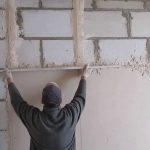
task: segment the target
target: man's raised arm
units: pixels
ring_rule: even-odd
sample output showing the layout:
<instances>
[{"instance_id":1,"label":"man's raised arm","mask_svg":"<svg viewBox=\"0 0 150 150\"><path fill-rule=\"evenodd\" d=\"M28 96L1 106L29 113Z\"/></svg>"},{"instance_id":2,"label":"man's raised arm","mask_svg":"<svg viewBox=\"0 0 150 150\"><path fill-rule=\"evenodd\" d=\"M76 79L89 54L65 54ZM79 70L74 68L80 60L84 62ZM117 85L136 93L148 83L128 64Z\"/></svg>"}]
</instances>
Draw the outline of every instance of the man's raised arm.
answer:
<instances>
[{"instance_id":1,"label":"man's raised arm","mask_svg":"<svg viewBox=\"0 0 150 150\"><path fill-rule=\"evenodd\" d=\"M36 108L32 106L31 106L25 101L24 100L21 95L19 91L16 87L14 83L12 75L10 71L8 70L6 70L6 77L8 85L8 88L10 96L11 103L16 113L20 118L22 121L26 126L30 125L31 127L32 123L32 118L33 114L36 114L34 113L40 111Z\"/></svg>"},{"instance_id":2,"label":"man's raised arm","mask_svg":"<svg viewBox=\"0 0 150 150\"><path fill-rule=\"evenodd\" d=\"M90 68L89 70L89 65L85 65L82 71L81 77L77 90L73 99L70 103L65 106L66 111L67 110L69 116L70 114L71 118L72 116L73 122L77 123L80 117L85 105L86 99L86 80L89 75L90 75L92 70Z\"/></svg>"}]
</instances>

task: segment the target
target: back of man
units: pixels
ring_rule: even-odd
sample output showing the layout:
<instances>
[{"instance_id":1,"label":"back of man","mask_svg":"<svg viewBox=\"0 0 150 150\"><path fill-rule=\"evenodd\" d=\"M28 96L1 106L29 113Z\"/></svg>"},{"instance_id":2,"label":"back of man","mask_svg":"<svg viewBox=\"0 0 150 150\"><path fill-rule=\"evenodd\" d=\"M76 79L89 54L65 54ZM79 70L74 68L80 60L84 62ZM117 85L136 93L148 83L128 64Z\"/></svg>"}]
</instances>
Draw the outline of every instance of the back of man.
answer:
<instances>
[{"instance_id":1,"label":"back of man","mask_svg":"<svg viewBox=\"0 0 150 150\"><path fill-rule=\"evenodd\" d=\"M79 85L75 95L72 101L63 108L60 107L60 105L44 105L43 110L44 111L41 111L37 108L29 105L26 101L24 101L12 80L11 74L10 76L7 72L7 78L9 91L12 105L13 106L15 111L22 121L23 123L26 127L31 137L30 150L76 150L75 133L76 126L85 105L86 93L86 74L88 67L86 66L83 70L83 71Z\"/></svg>"},{"instance_id":2,"label":"back of man","mask_svg":"<svg viewBox=\"0 0 150 150\"><path fill-rule=\"evenodd\" d=\"M39 113L38 118L35 119L35 125L33 125L26 128L28 129L30 136L31 134L31 149L34 150L62 150L75 150L75 129L77 122L72 120L65 109L57 108L53 108L52 110L48 108L44 108L43 112L41 112Z\"/></svg>"}]
</instances>

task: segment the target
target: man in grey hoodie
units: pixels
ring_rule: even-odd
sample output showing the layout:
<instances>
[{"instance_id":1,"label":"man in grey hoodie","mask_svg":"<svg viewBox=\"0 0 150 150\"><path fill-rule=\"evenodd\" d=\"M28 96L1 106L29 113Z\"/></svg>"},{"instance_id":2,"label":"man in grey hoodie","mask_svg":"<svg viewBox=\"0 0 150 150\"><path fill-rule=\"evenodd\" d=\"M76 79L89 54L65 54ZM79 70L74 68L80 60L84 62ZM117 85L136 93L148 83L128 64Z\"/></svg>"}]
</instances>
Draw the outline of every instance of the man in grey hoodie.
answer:
<instances>
[{"instance_id":1,"label":"man in grey hoodie","mask_svg":"<svg viewBox=\"0 0 150 150\"><path fill-rule=\"evenodd\" d=\"M44 104L42 112L37 108L28 104L22 97L15 85L13 81L12 73L8 70L6 71L6 75L11 102L12 105L16 113L19 117L27 129L30 135L31 140L30 141L30 150L76 150L76 146L75 137L76 126L78 122L86 102L86 78L90 75L91 71L91 70L87 64L83 69L82 72L80 81L76 92L71 102L70 103L65 105L62 109L60 105L62 100L60 87L55 83L52 82L47 84L43 90L42 95L42 104Z\"/></svg>"}]
</instances>

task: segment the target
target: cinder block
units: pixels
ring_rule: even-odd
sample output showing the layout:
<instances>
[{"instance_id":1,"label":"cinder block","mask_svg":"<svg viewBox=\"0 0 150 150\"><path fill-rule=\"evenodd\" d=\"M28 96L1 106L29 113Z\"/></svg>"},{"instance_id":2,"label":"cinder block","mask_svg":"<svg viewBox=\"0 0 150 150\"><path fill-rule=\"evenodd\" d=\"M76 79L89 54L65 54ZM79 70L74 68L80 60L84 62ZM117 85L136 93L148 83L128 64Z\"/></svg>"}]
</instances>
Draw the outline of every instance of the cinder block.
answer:
<instances>
[{"instance_id":1,"label":"cinder block","mask_svg":"<svg viewBox=\"0 0 150 150\"><path fill-rule=\"evenodd\" d=\"M131 23L132 25L131 29L132 33L132 36L135 37L150 37L150 18L149 20L150 16L150 12L133 12L131 13L132 17L132 23Z\"/></svg>"},{"instance_id":2,"label":"cinder block","mask_svg":"<svg viewBox=\"0 0 150 150\"><path fill-rule=\"evenodd\" d=\"M121 12L115 11L117 12L111 11L107 12L101 11L102 12L95 11L97 12L85 12L85 33L86 37L127 37L126 19L127 18L123 17Z\"/></svg>"},{"instance_id":3,"label":"cinder block","mask_svg":"<svg viewBox=\"0 0 150 150\"><path fill-rule=\"evenodd\" d=\"M145 8L149 10L150 10L150 1L146 1L145 4Z\"/></svg>"},{"instance_id":4,"label":"cinder block","mask_svg":"<svg viewBox=\"0 0 150 150\"><path fill-rule=\"evenodd\" d=\"M5 11L1 10L0 11L0 38L1 38L5 37L6 31L6 24L5 19L6 15L5 17Z\"/></svg>"},{"instance_id":5,"label":"cinder block","mask_svg":"<svg viewBox=\"0 0 150 150\"><path fill-rule=\"evenodd\" d=\"M123 64L129 62L131 62L131 58L135 57L135 60L139 62L145 62L146 60L146 53L147 55L146 48L146 40L100 40L100 43L99 43L101 51L100 54L102 63L107 64L118 64L116 63Z\"/></svg>"},{"instance_id":6,"label":"cinder block","mask_svg":"<svg viewBox=\"0 0 150 150\"><path fill-rule=\"evenodd\" d=\"M0 131L0 150L8 150L8 133L5 131Z\"/></svg>"},{"instance_id":7,"label":"cinder block","mask_svg":"<svg viewBox=\"0 0 150 150\"><path fill-rule=\"evenodd\" d=\"M0 74L0 99L3 99L1 100L6 99L6 91L5 84L3 80L3 76Z\"/></svg>"},{"instance_id":8,"label":"cinder block","mask_svg":"<svg viewBox=\"0 0 150 150\"><path fill-rule=\"evenodd\" d=\"M85 0L85 8L92 8L96 7L97 8L112 9L119 9L117 8L122 9L143 9L143 2L139 1L109 1L111 0L106 1L100 0L96 0L95 4L94 2L93 4L93 0Z\"/></svg>"},{"instance_id":9,"label":"cinder block","mask_svg":"<svg viewBox=\"0 0 150 150\"><path fill-rule=\"evenodd\" d=\"M56 8L72 8L72 0L42 0L42 3L43 7Z\"/></svg>"},{"instance_id":10,"label":"cinder block","mask_svg":"<svg viewBox=\"0 0 150 150\"><path fill-rule=\"evenodd\" d=\"M38 7L39 5L39 0L16 0L16 6L19 7Z\"/></svg>"},{"instance_id":11,"label":"cinder block","mask_svg":"<svg viewBox=\"0 0 150 150\"><path fill-rule=\"evenodd\" d=\"M0 130L6 130L7 128L7 115L6 106L6 102L0 102Z\"/></svg>"},{"instance_id":12,"label":"cinder block","mask_svg":"<svg viewBox=\"0 0 150 150\"><path fill-rule=\"evenodd\" d=\"M5 0L0 0L0 7L5 7Z\"/></svg>"},{"instance_id":13,"label":"cinder block","mask_svg":"<svg viewBox=\"0 0 150 150\"><path fill-rule=\"evenodd\" d=\"M74 62L74 52L73 41L63 41L56 40L52 41L43 41L43 47L45 62L45 66L50 66L54 64L57 65L67 64L65 65L73 64Z\"/></svg>"},{"instance_id":14,"label":"cinder block","mask_svg":"<svg viewBox=\"0 0 150 150\"><path fill-rule=\"evenodd\" d=\"M72 18L71 12L70 10L60 11L42 10L33 10L31 11L24 11L22 12L23 18L23 22L24 32L25 36L30 37L71 37L72 35L72 31L71 16Z\"/></svg>"},{"instance_id":15,"label":"cinder block","mask_svg":"<svg viewBox=\"0 0 150 150\"><path fill-rule=\"evenodd\" d=\"M84 42L84 46L83 59L85 63L94 63L95 62L94 53L94 46L93 41L89 40L85 40Z\"/></svg>"},{"instance_id":16,"label":"cinder block","mask_svg":"<svg viewBox=\"0 0 150 150\"><path fill-rule=\"evenodd\" d=\"M19 64L19 67L23 68L30 67L40 67L40 54L39 41L35 41L37 40L33 41L23 41L23 43L21 45L17 50L17 56Z\"/></svg>"},{"instance_id":17,"label":"cinder block","mask_svg":"<svg viewBox=\"0 0 150 150\"><path fill-rule=\"evenodd\" d=\"M4 68L5 67L6 55L7 55L6 42L5 40L0 40L0 68Z\"/></svg>"}]
</instances>

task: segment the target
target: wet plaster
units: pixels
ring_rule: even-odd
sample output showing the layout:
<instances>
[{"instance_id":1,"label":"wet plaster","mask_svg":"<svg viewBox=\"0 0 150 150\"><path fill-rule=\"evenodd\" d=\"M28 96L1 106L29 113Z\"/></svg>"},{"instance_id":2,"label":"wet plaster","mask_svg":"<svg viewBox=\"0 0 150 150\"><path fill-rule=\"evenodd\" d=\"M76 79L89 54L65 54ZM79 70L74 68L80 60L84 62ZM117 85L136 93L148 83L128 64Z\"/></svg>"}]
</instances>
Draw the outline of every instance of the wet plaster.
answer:
<instances>
[{"instance_id":1,"label":"wet plaster","mask_svg":"<svg viewBox=\"0 0 150 150\"><path fill-rule=\"evenodd\" d=\"M92 0L91 6L95 11L98 7L97 6L97 1L96 0Z\"/></svg>"},{"instance_id":2,"label":"wet plaster","mask_svg":"<svg viewBox=\"0 0 150 150\"><path fill-rule=\"evenodd\" d=\"M131 23L132 17L130 12L126 10L124 10L122 11L122 15L125 19L126 17L126 24L127 34L129 38L132 36L131 33Z\"/></svg>"},{"instance_id":3,"label":"wet plaster","mask_svg":"<svg viewBox=\"0 0 150 150\"><path fill-rule=\"evenodd\" d=\"M148 61L149 64L150 60L150 39L147 39L146 46L147 56L146 57Z\"/></svg>"},{"instance_id":4,"label":"wet plaster","mask_svg":"<svg viewBox=\"0 0 150 150\"><path fill-rule=\"evenodd\" d=\"M98 64L100 63L100 50L101 52L99 44L99 40L95 39L94 41L93 39L94 51L95 63Z\"/></svg>"},{"instance_id":5,"label":"wet plaster","mask_svg":"<svg viewBox=\"0 0 150 150\"><path fill-rule=\"evenodd\" d=\"M39 0L39 8L43 8L43 5L42 0Z\"/></svg>"},{"instance_id":6,"label":"wet plaster","mask_svg":"<svg viewBox=\"0 0 150 150\"><path fill-rule=\"evenodd\" d=\"M145 10L150 10L150 1L149 0L145 0L143 6Z\"/></svg>"},{"instance_id":7,"label":"wet plaster","mask_svg":"<svg viewBox=\"0 0 150 150\"><path fill-rule=\"evenodd\" d=\"M19 28L20 33L19 31L19 37L24 37L23 30L23 22L22 11L21 10L17 10L16 15L16 22Z\"/></svg>"},{"instance_id":8,"label":"wet plaster","mask_svg":"<svg viewBox=\"0 0 150 150\"><path fill-rule=\"evenodd\" d=\"M43 43L41 39L40 41L40 49L39 47L40 55L40 60L41 66L43 69L45 62L43 51Z\"/></svg>"}]
</instances>

